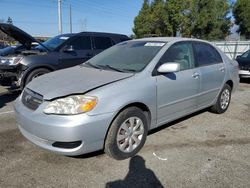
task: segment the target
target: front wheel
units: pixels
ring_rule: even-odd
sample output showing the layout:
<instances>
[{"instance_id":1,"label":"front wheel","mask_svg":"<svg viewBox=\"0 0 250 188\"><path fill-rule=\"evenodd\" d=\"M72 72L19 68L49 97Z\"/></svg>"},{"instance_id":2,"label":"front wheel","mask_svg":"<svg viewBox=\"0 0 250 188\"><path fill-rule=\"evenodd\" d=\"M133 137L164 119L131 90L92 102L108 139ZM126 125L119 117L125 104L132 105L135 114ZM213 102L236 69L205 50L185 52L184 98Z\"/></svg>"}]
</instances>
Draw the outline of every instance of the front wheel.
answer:
<instances>
[{"instance_id":1,"label":"front wheel","mask_svg":"<svg viewBox=\"0 0 250 188\"><path fill-rule=\"evenodd\" d=\"M146 140L147 135L148 131L148 122L146 117L142 110L136 107L129 107L120 113L115 119L111 125L111 126L108 132L107 137L105 141L105 153L109 155L111 157L115 159L120 160L128 158L134 156L143 146Z\"/></svg>"},{"instance_id":2,"label":"front wheel","mask_svg":"<svg viewBox=\"0 0 250 188\"><path fill-rule=\"evenodd\" d=\"M227 84L225 84L221 92L220 93L216 102L211 108L211 111L218 114L224 113L228 108L231 100L231 94L232 88Z\"/></svg>"}]
</instances>

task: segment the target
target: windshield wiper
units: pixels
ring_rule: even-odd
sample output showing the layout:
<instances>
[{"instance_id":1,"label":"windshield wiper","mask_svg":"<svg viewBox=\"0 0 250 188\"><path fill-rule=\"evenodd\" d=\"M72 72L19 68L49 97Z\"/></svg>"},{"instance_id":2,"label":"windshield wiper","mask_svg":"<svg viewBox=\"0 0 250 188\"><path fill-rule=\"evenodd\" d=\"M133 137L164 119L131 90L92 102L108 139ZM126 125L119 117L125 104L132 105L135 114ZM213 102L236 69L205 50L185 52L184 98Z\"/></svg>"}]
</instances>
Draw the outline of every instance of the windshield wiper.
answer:
<instances>
[{"instance_id":1,"label":"windshield wiper","mask_svg":"<svg viewBox=\"0 0 250 188\"><path fill-rule=\"evenodd\" d=\"M84 65L85 64L90 66L94 68L101 69L103 69L101 67L93 64L89 62L84 63L81 65Z\"/></svg>"},{"instance_id":2,"label":"windshield wiper","mask_svg":"<svg viewBox=\"0 0 250 188\"><path fill-rule=\"evenodd\" d=\"M110 69L120 72L124 72L124 70L122 69L116 68L110 65L106 65L102 67L108 67Z\"/></svg>"},{"instance_id":3,"label":"windshield wiper","mask_svg":"<svg viewBox=\"0 0 250 188\"><path fill-rule=\"evenodd\" d=\"M121 70L124 70L122 71L131 72L139 72L137 70L125 68Z\"/></svg>"}]
</instances>

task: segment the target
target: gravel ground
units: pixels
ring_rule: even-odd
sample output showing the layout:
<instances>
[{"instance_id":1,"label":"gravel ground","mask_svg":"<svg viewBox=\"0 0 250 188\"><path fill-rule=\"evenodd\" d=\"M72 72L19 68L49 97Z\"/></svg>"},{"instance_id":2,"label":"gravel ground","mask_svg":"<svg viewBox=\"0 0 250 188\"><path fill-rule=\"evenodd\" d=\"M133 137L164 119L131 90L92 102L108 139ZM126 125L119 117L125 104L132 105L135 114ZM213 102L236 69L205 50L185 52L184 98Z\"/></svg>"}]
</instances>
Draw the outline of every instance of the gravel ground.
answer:
<instances>
[{"instance_id":1,"label":"gravel ground","mask_svg":"<svg viewBox=\"0 0 250 188\"><path fill-rule=\"evenodd\" d=\"M75 158L58 155L44 150L28 142L20 133L17 128L13 108L14 101L18 93L11 94L2 87L0 87L0 187L33 187L137 187L221 187L250 187L250 83L241 83L238 91L233 95L231 105L226 114L218 115L203 111L181 119L152 132L148 137L145 145L141 151L136 157L122 161L116 161L101 152L99 152Z\"/></svg>"}]
</instances>

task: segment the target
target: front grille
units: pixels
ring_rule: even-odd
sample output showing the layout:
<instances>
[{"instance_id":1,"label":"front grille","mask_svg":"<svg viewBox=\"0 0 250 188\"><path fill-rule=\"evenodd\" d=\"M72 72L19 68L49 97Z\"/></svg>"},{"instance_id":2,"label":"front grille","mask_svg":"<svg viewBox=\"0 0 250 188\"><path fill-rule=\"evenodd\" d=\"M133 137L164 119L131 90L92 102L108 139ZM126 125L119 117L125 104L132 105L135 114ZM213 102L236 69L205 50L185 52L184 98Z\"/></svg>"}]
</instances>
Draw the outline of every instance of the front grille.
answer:
<instances>
[{"instance_id":1,"label":"front grille","mask_svg":"<svg viewBox=\"0 0 250 188\"><path fill-rule=\"evenodd\" d=\"M29 89L25 88L22 95L22 103L28 108L32 110L36 110L40 105L43 101L43 96Z\"/></svg>"}]
</instances>

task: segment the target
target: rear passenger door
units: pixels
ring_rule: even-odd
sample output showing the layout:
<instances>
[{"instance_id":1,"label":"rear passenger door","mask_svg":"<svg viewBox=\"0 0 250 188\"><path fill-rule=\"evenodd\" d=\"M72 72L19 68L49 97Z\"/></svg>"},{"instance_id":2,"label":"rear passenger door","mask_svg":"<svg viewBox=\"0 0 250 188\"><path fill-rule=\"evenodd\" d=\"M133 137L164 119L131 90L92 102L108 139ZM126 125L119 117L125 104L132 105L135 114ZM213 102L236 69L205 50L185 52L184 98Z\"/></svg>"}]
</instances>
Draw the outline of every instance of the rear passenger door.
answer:
<instances>
[{"instance_id":1,"label":"rear passenger door","mask_svg":"<svg viewBox=\"0 0 250 188\"><path fill-rule=\"evenodd\" d=\"M93 46L94 50L93 51L93 55L97 55L98 54L104 50L112 46L113 44L114 46L114 43L110 37L98 36L93 36L92 39Z\"/></svg>"},{"instance_id":2,"label":"rear passenger door","mask_svg":"<svg viewBox=\"0 0 250 188\"><path fill-rule=\"evenodd\" d=\"M60 63L60 68L65 68L70 67L81 64L91 58L93 53L92 54L91 37L89 36L78 36L76 37L75 37L63 46L60 54L59 65ZM71 51L63 51L63 49L67 46L72 46L73 50Z\"/></svg>"},{"instance_id":3,"label":"rear passenger door","mask_svg":"<svg viewBox=\"0 0 250 188\"><path fill-rule=\"evenodd\" d=\"M224 82L226 68L224 63L220 55L216 49L211 45L206 43L198 42L194 42L193 45L197 63L197 67L199 67L200 77L200 92L198 100L198 108L205 107L211 105L212 103L216 98L219 93Z\"/></svg>"}]
</instances>

